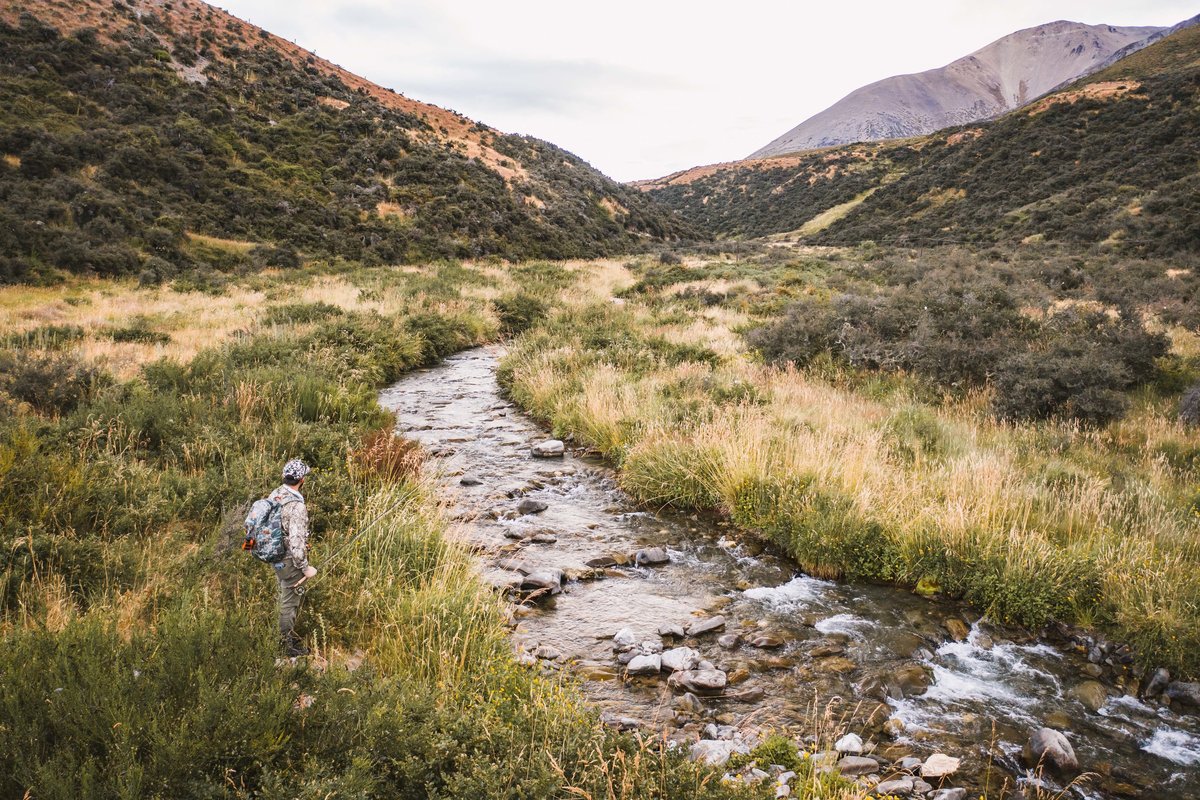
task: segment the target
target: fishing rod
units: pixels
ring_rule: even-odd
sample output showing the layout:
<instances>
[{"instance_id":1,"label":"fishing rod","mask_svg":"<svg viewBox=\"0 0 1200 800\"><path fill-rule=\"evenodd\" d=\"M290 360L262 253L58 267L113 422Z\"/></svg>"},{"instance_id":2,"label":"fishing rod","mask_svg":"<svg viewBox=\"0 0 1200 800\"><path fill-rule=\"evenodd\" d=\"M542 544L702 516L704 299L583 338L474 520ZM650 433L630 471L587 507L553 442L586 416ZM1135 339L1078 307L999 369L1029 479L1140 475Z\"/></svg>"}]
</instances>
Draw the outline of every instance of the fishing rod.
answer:
<instances>
[{"instance_id":1,"label":"fishing rod","mask_svg":"<svg viewBox=\"0 0 1200 800\"><path fill-rule=\"evenodd\" d=\"M402 504L412 497L413 492L403 492L397 499L382 512L364 524L351 536L336 549L325 561L323 566L327 568L332 563L353 544L374 526L388 516ZM303 577L296 583L291 588L302 596L306 591L305 583L310 579Z\"/></svg>"}]
</instances>

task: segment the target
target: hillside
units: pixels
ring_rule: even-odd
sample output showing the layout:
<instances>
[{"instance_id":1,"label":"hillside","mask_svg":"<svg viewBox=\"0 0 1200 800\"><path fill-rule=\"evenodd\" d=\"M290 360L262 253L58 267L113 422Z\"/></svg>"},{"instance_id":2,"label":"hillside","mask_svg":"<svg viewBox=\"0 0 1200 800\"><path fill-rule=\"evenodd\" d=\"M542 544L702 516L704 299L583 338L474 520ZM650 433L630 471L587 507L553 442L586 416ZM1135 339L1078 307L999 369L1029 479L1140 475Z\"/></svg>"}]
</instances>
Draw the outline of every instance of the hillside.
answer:
<instances>
[{"instance_id":1,"label":"hillside","mask_svg":"<svg viewBox=\"0 0 1200 800\"><path fill-rule=\"evenodd\" d=\"M1057 87L1101 66L1115 53L1139 43L1162 29L1151 27L1119 27L1058 21L1010 34L969 55L940 68L914 74L894 76L860 88L753 153L750 158L760 158L837 145L925 135L947 127L981 121L1018 108Z\"/></svg>"},{"instance_id":2,"label":"hillside","mask_svg":"<svg viewBox=\"0 0 1200 800\"><path fill-rule=\"evenodd\" d=\"M627 250L649 239L676 236L685 230L636 192L618 185L569 153L537 139L508 135L369 83L281 39L196 0L58 3L47 0L0 9L0 99L0 281L29 280L67 272L104 274L141 273L151 280L193 269L289 265L301 258L343 258L371 263L492 255L514 258L594 255Z\"/></svg>"},{"instance_id":3,"label":"hillside","mask_svg":"<svg viewBox=\"0 0 1200 800\"><path fill-rule=\"evenodd\" d=\"M845 244L867 240L914 244L1019 242L1045 240L1104 246L1136 254L1190 253L1200 249L1200 110L1200 27L1190 26L1067 88L993 122L902 141L844 147L692 170L641 184L644 191L712 233L728 236L785 235L814 243Z\"/></svg>"}]
</instances>

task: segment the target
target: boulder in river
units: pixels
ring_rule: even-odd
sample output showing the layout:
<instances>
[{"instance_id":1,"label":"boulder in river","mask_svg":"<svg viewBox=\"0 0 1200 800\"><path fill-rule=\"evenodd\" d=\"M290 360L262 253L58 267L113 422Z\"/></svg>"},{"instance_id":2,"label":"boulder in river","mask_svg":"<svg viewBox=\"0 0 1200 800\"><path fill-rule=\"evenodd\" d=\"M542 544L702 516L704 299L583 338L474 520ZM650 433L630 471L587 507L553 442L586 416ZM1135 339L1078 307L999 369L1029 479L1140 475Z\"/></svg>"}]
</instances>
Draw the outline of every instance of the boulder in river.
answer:
<instances>
[{"instance_id":1,"label":"boulder in river","mask_svg":"<svg viewBox=\"0 0 1200 800\"><path fill-rule=\"evenodd\" d=\"M631 675L657 675L661 670L661 657L657 654L645 654L634 657L629 663L627 667L627 674Z\"/></svg>"},{"instance_id":2,"label":"boulder in river","mask_svg":"<svg viewBox=\"0 0 1200 800\"><path fill-rule=\"evenodd\" d=\"M847 756L837 761L837 769L842 775L853 776L865 775L878 772L880 768L880 763L873 758L858 756Z\"/></svg>"},{"instance_id":3,"label":"boulder in river","mask_svg":"<svg viewBox=\"0 0 1200 800\"><path fill-rule=\"evenodd\" d=\"M1068 696L1077 700L1086 708L1094 712L1103 707L1107 699L1107 691L1103 684L1093 680L1089 680L1077 685L1067 692Z\"/></svg>"},{"instance_id":4,"label":"boulder in river","mask_svg":"<svg viewBox=\"0 0 1200 800\"><path fill-rule=\"evenodd\" d=\"M1165 693L1172 703L1178 703L1195 708L1200 708L1200 682L1186 682L1174 681L1167 686Z\"/></svg>"},{"instance_id":5,"label":"boulder in river","mask_svg":"<svg viewBox=\"0 0 1200 800\"><path fill-rule=\"evenodd\" d=\"M463 476L458 483L465 487L472 487L481 485L483 483L481 479L473 476Z\"/></svg>"},{"instance_id":6,"label":"boulder in river","mask_svg":"<svg viewBox=\"0 0 1200 800\"><path fill-rule=\"evenodd\" d=\"M925 778L943 778L957 771L961 763L959 759L940 753L935 753L926 759L921 768L921 776Z\"/></svg>"},{"instance_id":7,"label":"boulder in river","mask_svg":"<svg viewBox=\"0 0 1200 800\"><path fill-rule=\"evenodd\" d=\"M547 440L534 445L531 449L532 455L537 458L543 458L560 457L564 455L565 451L565 444L560 440Z\"/></svg>"},{"instance_id":8,"label":"boulder in river","mask_svg":"<svg viewBox=\"0 0 1200 800\"><path fill-rule=\"evenodd\" d=\"M544 512L549 506L546 502L530 498L524 498L519 503L517 507L518 513L522 515L529 515Z\"/></svg>"},{"instance_id":9,"label":"boulder in river","mask_svg":"<svg viewBox=\"0 0 1200 800\"><path fill-rule=\"evenodd\" d=\"M590 559L585 562L586 566L597 569L603 569L613 567L617 565L617 560L610 556L602 556Z\"/></svg>"},{"instance_id":10,"label":"boulder in river","mask_svg":"<svg viewBox=\"0 0 1200 800\"><path fill-rule=\"evenodd\" d=\"M944 625L953 640L958 641L964 641L968 639L970 631L969 627L960 619L955 617L951 617L944 620Z\"/></svg>"},{"instance_id":11,"label":"boulder in river","mask_svg":"<svg viewBox=\"0 0 1200 800\"><path fill-rule=\"evenodd\" d=\"M1029 767L1034 768L1041 763L1062 775L1072 775L1078 772L1079 764L1072 746L1064 734L1054 729L1043 727L1033 733L1023 751L1024 760Z\"/></svg>"},{"instance_id":12,"label":"boulder in river","mask_svg":"<svg viewBox=\"0 0 1200 800\"><path fill-rule=\"evenodd\" d=\"M1153 672L1146 684L1144 692L1144 696L1148 698L1155 698L1161 695L1170 683L1171 675L1167 669L1160 667Z\"/></svg>"},{"instance_id":13,"label":"boulder in river","mask_svg":"<svg viewBox=\"0 0 1200 800\"><path fill-rule=\"evenodd\" d=\"M723 615L716 616L694 621L687 626L686 630L687 636L698 636L706 633L724 628L726 621Z\"/></svg>"},{"instance_id":14,"label":"boulder in river","mask_svg":"<svg viewBox=\"0 0 1200 800\"><path fill-rule=\"evenodd\" d=\"M660 547L652 547L638 550L634 556L634 563L639 566L652 566L667 563L671 560L665 549Z\"/></svg>"},{"instance_id":15,"label":"boulder in river","mask_svg":"<svg viewBox=\"0 0 1200 800\"><path fill-rule=\"evenodd\" d=\"M700 695L719 693L727 686L727 674L717 669L696 669L676 672L669 678L668 683L670 687Z\"/></svg>"},{"instance_id":16,"label":"boulder in river","mask_svg":"<svg viewBox=\"0 0 1200 800\"><path fill-rule=\"evenodd\" d=\"M521 590L528 591L548 590L552 594L560 593L564 576L562 570L555 568L543 568L531 572L524 576L520 585Z\"/></svg>"},{"instance_id":17,"label":"boulder in river","mask_svg":"<svg viewBox=\"0 0 1200 800\"><path fill-rule=\"evenodd\" d=\"M677 647L663 652L661 658L661 667L672 672L681 672L695 669L701 658L700 654L694 649L686 647Z\"/></svg>"}]
</instances>

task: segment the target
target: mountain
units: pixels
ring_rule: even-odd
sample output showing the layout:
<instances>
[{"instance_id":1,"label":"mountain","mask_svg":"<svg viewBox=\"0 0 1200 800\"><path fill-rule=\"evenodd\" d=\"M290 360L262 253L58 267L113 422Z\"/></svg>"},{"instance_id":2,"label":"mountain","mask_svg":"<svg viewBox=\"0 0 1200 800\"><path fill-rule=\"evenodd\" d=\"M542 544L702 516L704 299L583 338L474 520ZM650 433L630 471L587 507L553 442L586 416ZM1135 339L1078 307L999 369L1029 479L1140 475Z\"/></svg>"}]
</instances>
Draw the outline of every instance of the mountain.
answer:
<instances>
[{"instance_id":1,"label":"mountain","mask_svg":"<svg viewBox=\"0 0 1200 800\"><path fill-rule=\"evenodd\" d=\"M382 88L268 32L197 0L82 0L70 3L33 0L0 9L0 281L52 279L65 273L104 274L139 273L152 282L182 272L288 266L313 258L379 263L495 255L510 258L595 256L687 233L683 225L635 191L617 184L569 153L541 140L511 135Z\"/></svg>"},{"instance_id":2,"label":"mountain","mask_svg":"<svg viewBox=\"0 0 1200 800\"><path fill-rule=\"evenodd\" d=\"M859 144L692 169L637 186L706 232L720 236L775 236L817 244L845 245L867 241L902 244L1066 242L1146 255L1200 252L1200 25L1190 25L1057 92L993 121L903 140Z\"/></svg>"},{"instance_id":3,"label":"mountain","mask_svg":"<svg viewBox=\"0 0 1200 800\"><path fill-rule=\"evenodd\" d=\"M849 143L886 140L927 134L944 128L981 121L1015 109L1107 62L1111 55L1142 42L1163 29L1155 27L1119 27L1058 21L1012 33L965 57L941 68L915 74L896 76L862 87L752 154L749 158L760 158Z\"/></svg>"}]
</instances>

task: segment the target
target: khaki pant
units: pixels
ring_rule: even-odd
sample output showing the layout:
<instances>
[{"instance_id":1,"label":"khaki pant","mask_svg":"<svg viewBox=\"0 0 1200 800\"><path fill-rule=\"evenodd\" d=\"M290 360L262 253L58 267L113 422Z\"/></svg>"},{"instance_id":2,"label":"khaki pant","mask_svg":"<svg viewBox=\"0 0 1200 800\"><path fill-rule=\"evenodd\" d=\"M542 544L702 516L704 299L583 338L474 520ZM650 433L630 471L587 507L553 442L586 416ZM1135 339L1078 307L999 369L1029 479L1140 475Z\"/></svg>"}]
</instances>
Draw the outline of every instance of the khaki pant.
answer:
<instances>
[{"instance_id":1,"label":"khaki pant","mask_svg":"<svg viewBox=\"0 0 1200 800\"><path fill-rule=\"evenodd\" d=\"M290 558L285 558L283 562L273 565L276 576L279 583L279 627L281 637L285 639L291 638L302 601L302 595L293 588L304 576L302 570L295 567Z\"/></svg>"}]
</instances>

